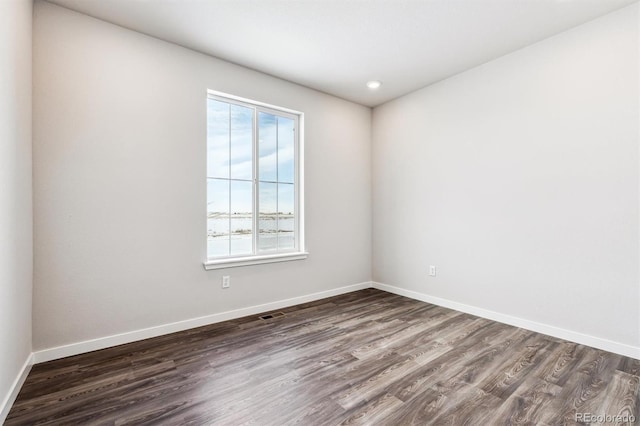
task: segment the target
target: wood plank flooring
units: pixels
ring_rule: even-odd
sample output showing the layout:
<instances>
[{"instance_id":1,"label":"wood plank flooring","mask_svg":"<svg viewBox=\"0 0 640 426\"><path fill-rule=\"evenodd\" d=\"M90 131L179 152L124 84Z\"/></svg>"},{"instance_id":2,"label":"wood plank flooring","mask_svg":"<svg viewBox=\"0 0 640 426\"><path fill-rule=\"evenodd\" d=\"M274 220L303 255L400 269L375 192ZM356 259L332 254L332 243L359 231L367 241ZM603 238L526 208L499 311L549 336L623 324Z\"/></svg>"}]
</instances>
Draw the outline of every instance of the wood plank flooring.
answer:
<instances>
[{"instance_id":1,"label":"wood plank flooring","mask_svg":"<svg viewBox=\"0 0 640 426\"><path fill-rule=\"evenodd\" d=\"M575 421L578 414L634 416L640 426L640 361L372 289L368 289L281 310L285 315L265 320L252 316L41 364L34 366L7 418L6 425L116 425L139 424L185 425L312 425L365 424L393 425L426 424L442 425L589 424Z\"/></svg>"}]
</instances>

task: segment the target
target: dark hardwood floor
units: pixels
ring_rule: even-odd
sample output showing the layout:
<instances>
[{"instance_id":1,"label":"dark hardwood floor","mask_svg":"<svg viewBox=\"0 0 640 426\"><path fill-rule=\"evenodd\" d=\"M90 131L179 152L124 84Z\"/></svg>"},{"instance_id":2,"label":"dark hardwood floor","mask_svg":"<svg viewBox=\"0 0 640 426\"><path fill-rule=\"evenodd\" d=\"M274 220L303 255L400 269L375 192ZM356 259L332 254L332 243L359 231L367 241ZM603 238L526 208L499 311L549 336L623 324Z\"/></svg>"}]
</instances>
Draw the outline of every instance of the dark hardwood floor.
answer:
<instances>
[{"instance_id":1,"label":"dark hardwood floor","mask_svg":"<svg viewBox=\"0 0 640 426\"><path fill-rule=\"evenodd\" d=\"M368 289L281 310L285 315L265 320L252 316L41 364L34 366L9 414L6 425L162 424L167 425L290 425L376 424L385 425L428 424L444 425L576 424L576 414L635 416L640 426L640 361L372 289Z\"/></svg>"}]
</instances>

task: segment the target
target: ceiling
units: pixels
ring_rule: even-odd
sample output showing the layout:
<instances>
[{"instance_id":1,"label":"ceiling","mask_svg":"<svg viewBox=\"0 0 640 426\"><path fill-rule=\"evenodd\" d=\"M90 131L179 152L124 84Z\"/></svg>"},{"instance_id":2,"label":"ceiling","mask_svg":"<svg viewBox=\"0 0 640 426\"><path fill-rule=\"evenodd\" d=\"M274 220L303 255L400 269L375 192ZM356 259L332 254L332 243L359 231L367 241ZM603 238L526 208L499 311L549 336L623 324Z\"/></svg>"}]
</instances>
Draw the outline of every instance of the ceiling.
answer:
<instances>
[{"instance_id":1,"label":"ceiling","mask_svg":"<svg viewBox=\"0 0 640 426\"><path fill-rule=\"evenodd\" d=\"M368 106L375 106L483 63L632 3L638 0L107 0L48 0L53 3L148 35ZM376 91L369 90L364 83L373 79L382 81L382 87Z\"/></svg>"}]
</instances>

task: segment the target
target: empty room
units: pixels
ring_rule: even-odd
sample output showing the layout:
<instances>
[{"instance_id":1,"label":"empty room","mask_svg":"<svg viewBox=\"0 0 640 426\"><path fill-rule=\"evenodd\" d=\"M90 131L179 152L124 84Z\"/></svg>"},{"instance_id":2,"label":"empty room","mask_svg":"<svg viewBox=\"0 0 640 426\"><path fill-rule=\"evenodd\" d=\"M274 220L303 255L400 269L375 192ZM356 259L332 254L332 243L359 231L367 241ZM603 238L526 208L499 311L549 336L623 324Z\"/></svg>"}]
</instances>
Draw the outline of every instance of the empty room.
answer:
<instances>
[{"instance_id":1,"label":"empty room","mask_svg":"<svg viewBox=\"0 0 640 426\"><path fill-rule=\"evenodd\" d=\"M511 425L640 424L640 3L625 0L0 0L0 425Z\"/></svg>"}]
</instances>

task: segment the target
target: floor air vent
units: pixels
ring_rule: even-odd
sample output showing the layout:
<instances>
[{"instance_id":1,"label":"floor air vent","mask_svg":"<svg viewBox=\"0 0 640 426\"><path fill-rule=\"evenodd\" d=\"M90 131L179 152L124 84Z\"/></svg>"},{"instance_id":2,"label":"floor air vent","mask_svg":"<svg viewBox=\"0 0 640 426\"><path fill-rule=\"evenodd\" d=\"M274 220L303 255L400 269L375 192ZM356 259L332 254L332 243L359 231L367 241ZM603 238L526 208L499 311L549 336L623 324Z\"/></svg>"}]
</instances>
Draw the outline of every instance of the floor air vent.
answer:
<instances>
[{"instance_id":1,"label":"floor air vent","mask_svg":"<svg viewBox=\"0 0 640 426\"><path fill-rule=\"evenodd\" d=\"M273 313L260 316L259 318L264 320L282 316L286 315L282 312L275 312L277 313Z\"/></svg>"}]
</instances>

